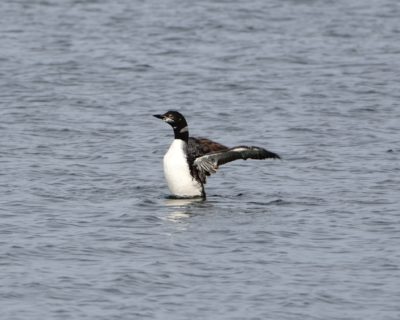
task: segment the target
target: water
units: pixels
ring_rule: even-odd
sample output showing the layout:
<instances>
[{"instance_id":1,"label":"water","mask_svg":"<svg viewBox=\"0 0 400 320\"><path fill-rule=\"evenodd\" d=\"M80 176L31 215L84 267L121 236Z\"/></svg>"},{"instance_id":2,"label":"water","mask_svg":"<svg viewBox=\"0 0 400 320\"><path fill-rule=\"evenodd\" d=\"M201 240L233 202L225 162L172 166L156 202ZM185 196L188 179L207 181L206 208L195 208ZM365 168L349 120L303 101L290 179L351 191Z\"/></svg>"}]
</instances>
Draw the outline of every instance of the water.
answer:
<instances>
[{"instance_id":1,"label":"water","mask_svg":"<svg viewBox=\"0 0 400 320\"><path fill-rule=\"evenodd\" d=\"M400 319L400 205L399 89L400 81L399 5L396 0L304 1L136 1L6 1L1 1L0 106L0 287L1 319ZM162 171L162 157L172 139L172 129L150 115L177 108L188 117L191 133L208 137L228 145L247 144L263 146L282 155L283 161L238 161L225 166L206 184L208 199L204 202L170 200Z\"/></svg>"}]
</instances>

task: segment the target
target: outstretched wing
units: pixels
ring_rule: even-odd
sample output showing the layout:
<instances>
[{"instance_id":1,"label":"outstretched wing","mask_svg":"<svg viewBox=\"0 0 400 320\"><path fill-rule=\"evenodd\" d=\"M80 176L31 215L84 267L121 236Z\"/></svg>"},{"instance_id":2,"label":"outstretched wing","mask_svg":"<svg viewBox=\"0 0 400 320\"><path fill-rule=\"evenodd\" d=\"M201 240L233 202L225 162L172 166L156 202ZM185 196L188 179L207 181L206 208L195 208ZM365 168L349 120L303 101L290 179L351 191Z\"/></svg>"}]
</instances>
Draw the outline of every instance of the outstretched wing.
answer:
<instances>
[{"instance_id":1,"label":"outstretched wing","mask_svg":"<svg viewBox=\"0 0 400 320\"><path fill-rule=\"evenodd\" d=\"M280 159L280 156L277 154L262 148L253 146L238 146L222 151L215 152L208 154L199 157L194 160L194 166L197 168L201 175L205 175L207 176L213 173L215 173L219 166L232 161L239 159L247 160L248 159L265 159L269 158L276 159Z\"/></svg>"},{"instance_id":2,"label":"outstretched wing","mask_svg":"<svg viewBox=\"0 0 400 320\"><path fill-rule=\"evenodd\" d=\"M195 178L199 180L204 184L206 183L206 177L210 174L204 171L201 171L193 164L196 159L203 156L207 154L219 152L226 150L228 150L228 147L211 140L205 138L201 138L189 137L188 144L188 160L190 164L191 170L191 175Z\"/></svg>"}]
</instances>

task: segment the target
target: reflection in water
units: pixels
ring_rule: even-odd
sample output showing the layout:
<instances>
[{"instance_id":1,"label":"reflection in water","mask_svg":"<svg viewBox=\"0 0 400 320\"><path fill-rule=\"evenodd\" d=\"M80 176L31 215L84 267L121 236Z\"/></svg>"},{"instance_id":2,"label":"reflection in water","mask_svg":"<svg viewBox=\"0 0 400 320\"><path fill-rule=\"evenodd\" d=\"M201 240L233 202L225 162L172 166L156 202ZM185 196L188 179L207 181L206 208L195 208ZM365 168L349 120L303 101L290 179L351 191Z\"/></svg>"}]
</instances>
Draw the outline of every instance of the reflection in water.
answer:
<instances>
[{"instance_id":1,"label":"reflection in water","mask_svg":"<svg viewBox=\"0 0 400 320\"><path fill-rule=\"evenodd\" d=\"M201 198L167 198L164 205L175 208L177 210L172 211L167 217L168 221L178 222L190 217L191 213L189 209L192 204L202 203L204 200Z\"/></svg>"},{"instance_id":2,"label":"reflection in water","mask_svg":"<svg viewBox=\"0 0 400 320\"><path fill-rule=\"evenodd\" d=\"M174 211L167 216L167 220L169 221L176 222L180 222L185 220L183 219L189 218L190 214L189 212L184 212Z\"/></svg>"},{"instance_id":3,"label":"reflection in water","mask_svg":"<svg viewBox=\"0 0 400 320\"><path fill-rule=\"evenodd\" d=\"M204 201L202 198L168 198L165 203L167 207L168 206L185 207L191 204L196 203L200 203Z\"/></svg>"}]
</instances>

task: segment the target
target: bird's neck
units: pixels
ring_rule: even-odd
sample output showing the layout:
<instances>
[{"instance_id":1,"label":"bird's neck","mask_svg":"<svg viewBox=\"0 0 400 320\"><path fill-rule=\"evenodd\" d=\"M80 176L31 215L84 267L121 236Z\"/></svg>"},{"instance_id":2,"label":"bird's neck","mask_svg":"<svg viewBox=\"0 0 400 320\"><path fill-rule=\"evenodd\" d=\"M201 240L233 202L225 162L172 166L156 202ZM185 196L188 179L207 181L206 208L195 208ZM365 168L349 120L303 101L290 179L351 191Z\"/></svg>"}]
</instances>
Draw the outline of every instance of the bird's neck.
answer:
<instances>
[{"instance_id":1,"label":"bird's neck","mask_svg":"<svg viewBox=\"0 0 400 320\"><path fill-rule=\"evenodd\" d=\"M189 137L189 133L188 126L184 126L186 127L173 127L174 133L174 135L175 139L179 139L184 141L187 142L188 142Z\"/></svg>"}]
</instances>

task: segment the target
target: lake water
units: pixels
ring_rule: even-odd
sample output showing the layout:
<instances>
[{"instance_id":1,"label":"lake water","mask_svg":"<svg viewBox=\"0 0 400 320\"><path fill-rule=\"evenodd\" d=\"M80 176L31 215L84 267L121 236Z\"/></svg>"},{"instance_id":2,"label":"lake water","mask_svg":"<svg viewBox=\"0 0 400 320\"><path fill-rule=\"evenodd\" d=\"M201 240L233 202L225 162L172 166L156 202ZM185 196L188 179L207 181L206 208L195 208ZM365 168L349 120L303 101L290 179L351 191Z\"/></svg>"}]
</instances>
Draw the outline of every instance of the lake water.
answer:
<instances>
[{"instance_id":1,"label":"lake water","mask_svg":"<svg viewBox=\"0 0 400 320\"><path fill-rule=\"evenodd\" d=\"M0 1L0 218L0 319L400 319L400 22L400 3L396 0L339 0L203 1L7 0ZM173 138L171 128L150 115L176 108L187 117L192 135L204 136L230 146L247 144L265 147L282 155L283 161L237 161L222 167L206 184L207 201L170 200L162 169L162 158Z\"/></svg>"}]
</instances>

